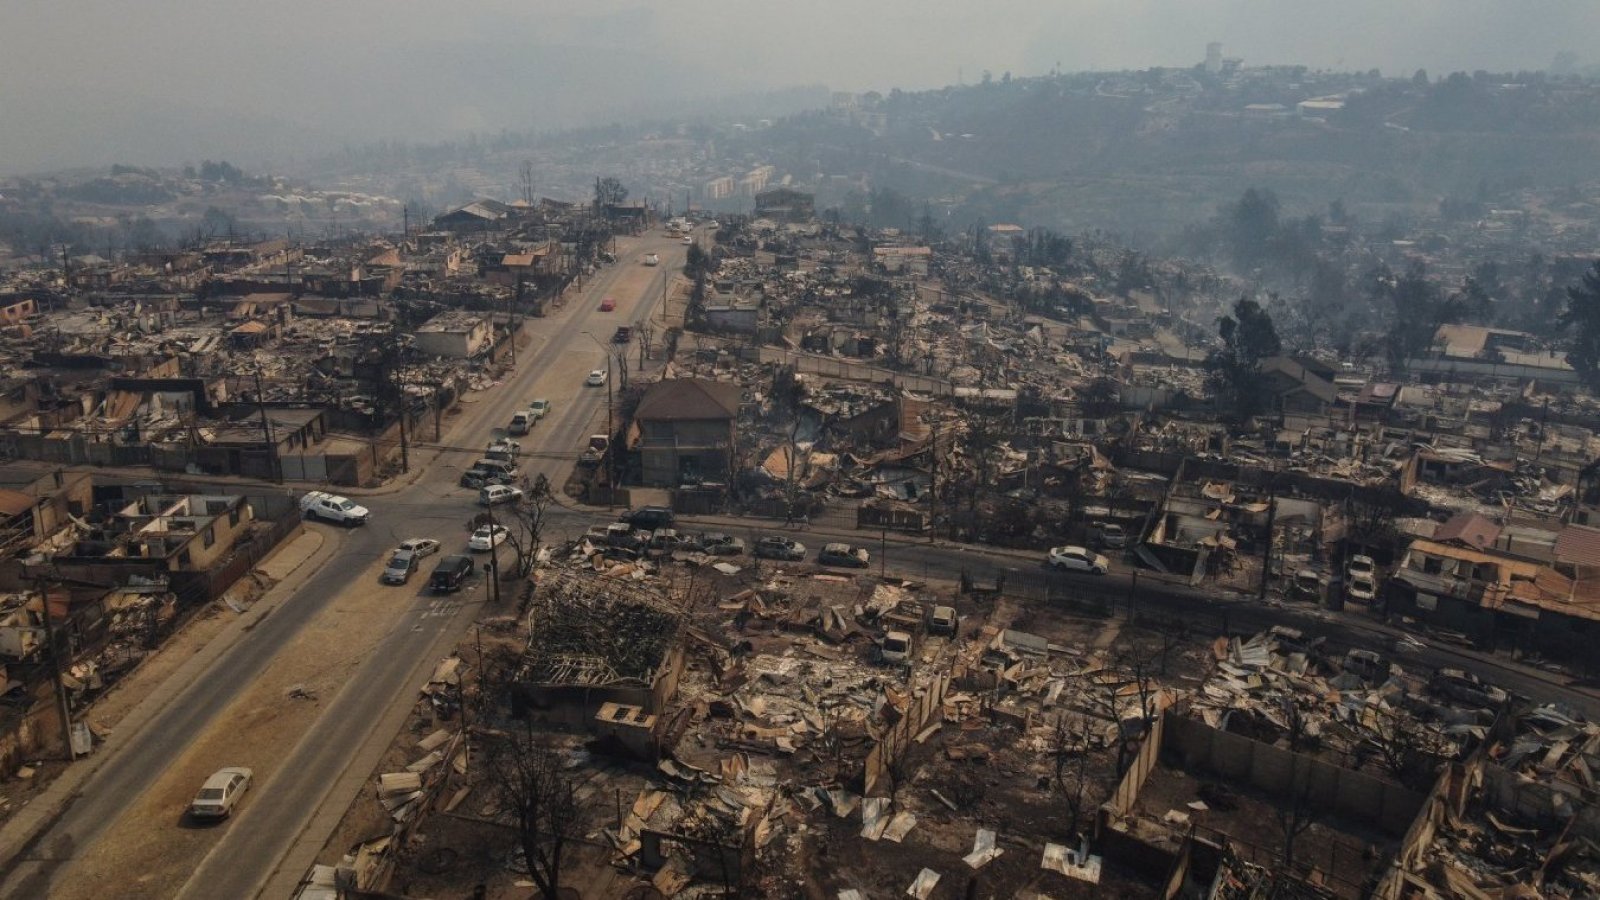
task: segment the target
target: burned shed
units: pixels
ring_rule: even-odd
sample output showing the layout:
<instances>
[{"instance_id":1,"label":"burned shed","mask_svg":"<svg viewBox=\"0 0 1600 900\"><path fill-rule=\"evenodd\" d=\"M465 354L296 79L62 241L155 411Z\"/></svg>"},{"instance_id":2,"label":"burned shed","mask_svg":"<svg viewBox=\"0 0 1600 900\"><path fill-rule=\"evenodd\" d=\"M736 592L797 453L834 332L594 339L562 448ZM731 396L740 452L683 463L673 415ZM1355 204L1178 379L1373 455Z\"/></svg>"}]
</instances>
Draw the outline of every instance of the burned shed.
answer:
<instances>
[{"instance_id":1,"label":"burned shed","mask_svg":"<svg viewBox=\"0 0 1600 900\"><path fill-rule=\"evenodd\" d=\"M532 603L528 644L518 670L514 692L519 712L543 720L588 726L604 704L611 703L637 707L651 714L658 714L675 694L684 663L681 615L653 587L604 576L559 572L541 578Z\"/></svg>"}]
</instances>

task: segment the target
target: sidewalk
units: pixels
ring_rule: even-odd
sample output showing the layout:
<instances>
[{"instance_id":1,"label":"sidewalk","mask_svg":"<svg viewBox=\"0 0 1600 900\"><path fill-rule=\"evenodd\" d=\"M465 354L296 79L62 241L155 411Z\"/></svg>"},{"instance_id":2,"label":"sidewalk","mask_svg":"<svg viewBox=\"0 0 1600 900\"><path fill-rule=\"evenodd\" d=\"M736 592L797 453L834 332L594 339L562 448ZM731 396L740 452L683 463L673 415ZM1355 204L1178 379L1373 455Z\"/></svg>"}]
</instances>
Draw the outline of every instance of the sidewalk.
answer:
<instances>
[{"instance_id":1,"label":"sidewalk","mask_svg":"<svg viewBox=\"0 0 1600 900\"><path fill-rule=\"evenodd\" d=\"M125 745L173 702L180 692L198 680L202 673L295 591L338 548L337 540L327 540L319 530L307 529L281 546L256 568L279 582L157 685L148 688L149 693L118 723L104 742L93 753L74 762L36 796L24 804L0 828L0 871L7 870L62 813L91 777L115 757ZM156 654L178 649L175 645L183 634L173 634ZM121 684L130 685L138 676L137 668Z\"/></svg>"}]
</instances>

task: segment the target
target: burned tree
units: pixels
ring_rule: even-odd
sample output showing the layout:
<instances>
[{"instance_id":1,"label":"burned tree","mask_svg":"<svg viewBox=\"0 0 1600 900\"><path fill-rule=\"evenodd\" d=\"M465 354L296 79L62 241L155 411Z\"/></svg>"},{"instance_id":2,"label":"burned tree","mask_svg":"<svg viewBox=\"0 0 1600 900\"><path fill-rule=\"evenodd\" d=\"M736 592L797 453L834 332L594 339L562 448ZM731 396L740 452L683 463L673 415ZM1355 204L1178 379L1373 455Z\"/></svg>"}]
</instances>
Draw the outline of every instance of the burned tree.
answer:
<instances>
[{"instance_id":1,"label":"burned tree","mask_svg":"<svg viewBox=\"0 0 1600 900\"><path fill-rule=\"evenodd\" d=\"M1063 716L1057 718L1052 735L1052 748L1055 786L1065 800L1070 818L1069 830L1074 833L1078 832L1085 806L1084 800L1090 780L1090 746L1093 733L1090 718L1080 715L1070 718Z\"/></svg>"},{"instance_id":2,"label":"burned tree","mask_svg":"<svg viewBox=\"0 0 1600 900\"><path fill-rule=\"evenodd\" d=\"M520 577L525 577L531 572L541 546L543 531L548 519L549 508L554 502L554 494L548 478L542 472L525 488L522 498L509 508L508 519L513 527L508 529L508 540L512 545L516 555L515 572Z\"/></svg>"},{"instance_id":3,"label":"burned tree","mask_svg":"<svg viewBox=\"0 0 1600 900\"><path fill-rule=\"evenodd\" d=\"M574 785L564 768L561 755L538 739L529 723L522 733L505 735L490 745L486 763L489 786L502 814L513 818L519 846L525 858L530 877L545 900L558 900L562 867L569 842L575 837L579 814Z\"/></svg>"}]
</instances>

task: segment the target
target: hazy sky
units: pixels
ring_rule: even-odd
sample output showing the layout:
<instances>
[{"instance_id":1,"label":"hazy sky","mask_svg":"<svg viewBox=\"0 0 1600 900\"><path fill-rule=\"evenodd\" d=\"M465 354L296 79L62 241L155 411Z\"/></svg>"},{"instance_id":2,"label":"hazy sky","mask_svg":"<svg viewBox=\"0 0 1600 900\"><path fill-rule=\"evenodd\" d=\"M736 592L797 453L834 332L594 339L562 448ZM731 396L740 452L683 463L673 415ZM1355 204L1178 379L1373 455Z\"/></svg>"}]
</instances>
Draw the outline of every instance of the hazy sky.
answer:
<instances>
[{"instance_id":1,"label":"hazy sky","mask_svg":"<svg viewBox=\"0 0 1600 900\"><path fill-rule=\"evenodd\" d=\"M1575 51L1584 64L1598 61L1586 45L1600 30L1598 0L1322 0L816 0L776 3L759 0L588 0L584 3L510 0L0 0L0 174L115 161L161 165L218 156L253 163L319 153L340 144L390 138L434 139L466 132L570 123L621 105L810 83L851 90L927 87L977 78L981 70L1041 75L1058 62L1066 70L1192 65L1212 39L1249 64L1294 63L1318 68L1381 69L1390 74L1544 68L1558 50Z\"/></svg>"}]
</instances>

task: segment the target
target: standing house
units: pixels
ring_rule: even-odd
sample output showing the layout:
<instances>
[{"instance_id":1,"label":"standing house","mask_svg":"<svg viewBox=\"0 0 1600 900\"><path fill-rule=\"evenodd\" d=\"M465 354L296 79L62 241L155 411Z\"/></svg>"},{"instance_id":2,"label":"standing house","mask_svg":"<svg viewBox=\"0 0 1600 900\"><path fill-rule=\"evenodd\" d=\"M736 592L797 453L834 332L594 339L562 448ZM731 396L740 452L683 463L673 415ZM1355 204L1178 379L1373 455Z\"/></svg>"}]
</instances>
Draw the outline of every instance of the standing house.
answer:
<instances>
[{"instance_id":1,"label":"standing house","mask_svg":"<svg viewBox=\"0 0 1600 900\"><path fill-rule=\"evenodd\" d=\"M418 349L433 355L461 359L473 358L482 352L490 343L492 335L488 319L483 316L460 310L452 310L439 314L417 328L415 332L415 342Z\"/></svg>"},{"instance_id":2,"label":"standing house","mask_svg":"<svg viewBox=\"0 0 1600 900\"><path fill-rule=\"evenodd\" d=\"M645 485L672 487L684 483L698 483L705 480L719 481L729 479L735 456L740 388L735 384L702 379L689 378L665 380L652 385L645 393L636 410L633 440L641 461L642 480Z\"/></svg>"}]
</instances>

